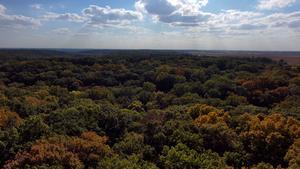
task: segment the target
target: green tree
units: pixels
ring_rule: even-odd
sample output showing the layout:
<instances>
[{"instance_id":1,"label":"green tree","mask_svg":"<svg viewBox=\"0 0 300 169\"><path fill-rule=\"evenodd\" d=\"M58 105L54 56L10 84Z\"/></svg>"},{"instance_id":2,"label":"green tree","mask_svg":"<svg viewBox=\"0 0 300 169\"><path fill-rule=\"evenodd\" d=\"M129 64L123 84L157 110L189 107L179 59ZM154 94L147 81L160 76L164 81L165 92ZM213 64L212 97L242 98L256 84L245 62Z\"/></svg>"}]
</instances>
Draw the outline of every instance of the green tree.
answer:
<instances>
[{"instance_id":1,"label":"green tree","mask_svg":"<svg viewBox=\"0 0 300 169\"><path fill-rule=\"evenodd\" d=\"M42 137L48 136L51 132L50 127L45 123L43 118L40 116L30 116L29 118L24 120L24 122L20 125L19 129L20 137L21 141L24 142L34 141L41 138Z\"/></svg>"},{"instance_id":2,"label":"green tree","mask_svg":"<svg viewBox=\"0 0 300 169\"><path fill-rule=\"evenodd\" d=\"M98 165L98 168L101 169L158 169L155 164L142 160L142 159L135 155L132 155L124 157L118 155L114 155L111 157L107 157L100 161Z\"/></svg>"},{"instance_id":3,"label":"green tree","mask_svg":"<svg viewBox=\"0 0 300 169\"><path fill-rule=\"evenodd\" d=\"M180 143L174 147L168 148L170 147L164 147L164 149L161 156L160 155L160 159L164 168L169 169L195 169L193 168L202 169L208 169L208 168L212 169L227 168L224 159L220 158L217 153L213 153L209 151L205 152L201 154L197 153L195 150L191 150L190 148L185 145Z\"/></svg>"}]
</instances>

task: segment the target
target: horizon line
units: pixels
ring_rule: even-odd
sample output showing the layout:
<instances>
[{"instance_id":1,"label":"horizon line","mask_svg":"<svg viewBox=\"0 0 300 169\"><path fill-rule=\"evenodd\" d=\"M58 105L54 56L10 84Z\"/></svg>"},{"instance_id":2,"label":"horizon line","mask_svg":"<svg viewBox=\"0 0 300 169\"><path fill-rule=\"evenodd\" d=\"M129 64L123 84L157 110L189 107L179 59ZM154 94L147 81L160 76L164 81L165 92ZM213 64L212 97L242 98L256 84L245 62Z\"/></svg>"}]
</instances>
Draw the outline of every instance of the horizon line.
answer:
<instances>
[{"instance_id":1,"label":"horizon line","mask_svg":"<svg viewBox=\"0 0 300 169\"><path fill-rule=\"evenodd\" d=\"M142 48L138 49L132 48L50 48L42 48L36 47L38 48L34 48L20 47L22 48L16 47L9 47L1 48L0 46L0 50L103 50L128 51L144 51L142 50L151 51L219 51L238 52L298 52L296 53L300 52L300 50L255 50L237 49L169 49L165 48L161 49L153 48Z\"/></svg>"}]
</instances>

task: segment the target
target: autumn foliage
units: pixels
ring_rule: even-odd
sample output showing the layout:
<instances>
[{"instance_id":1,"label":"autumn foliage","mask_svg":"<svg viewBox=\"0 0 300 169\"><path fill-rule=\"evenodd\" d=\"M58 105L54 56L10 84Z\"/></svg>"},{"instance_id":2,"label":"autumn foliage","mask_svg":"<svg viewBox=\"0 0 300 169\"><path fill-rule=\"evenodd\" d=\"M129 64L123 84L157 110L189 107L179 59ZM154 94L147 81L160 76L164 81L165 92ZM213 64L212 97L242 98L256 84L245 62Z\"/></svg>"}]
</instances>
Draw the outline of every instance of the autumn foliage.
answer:
<instances>
[{"instance_id":1,"label":"autumn foliage","mask_svg":"<svg viewBox=\"0 0 300 169\"><path fill-rule=\"evenodd\" d=\"M209 141L217 142L217 145L222 145L222 147L209 147L219 151L226 147L233 151L242 147L247 153L248 158L247 163L258 163L262 161L277 165L287 165L287 161L290 166L299 166L299 150L300 126L300 122L291 117L285 117L281 114L261 115L255 115L245 114L235 119L231 117L228 113L223 111L224 110L211 109L208 114L201 115L194 120L194 124L203 130L208 131L213 129L214 133L208 133L211 138ZM207 105L202 105L202 111L206 110ZM222 137L217 138L218 134ZM222 138L222 141L217 140ZM208 144L213 145L213 142Z\"/></svg>"},{"instance_id":2,"label":"autumn foliage","mask_svg":"<svg viewBox=\"0 0 300 169\"><path fill-rule=\"evenodd\" d=\"M110 148L106 144L107 138L99 136L93 132L86 132L82 133L80 137L57 136L39 140L34 143L28 151L19 152L15 157L14 160L8 161L4 167L5 169L22 168L26 165L34 166L38 166L44 164L48 164L62 166L65 168L69 168L80 169L85 167L83 166L94 166L93 162L97 162L98 161L110 152Z\"/></svg>"},{"instance_id":3,"label":"autumn foliage","mask_svg":"<svg viewBox=\"0 0 300 169\"><path fill-rule=\"evenodd\" d=\"M57 53L53 51L39 50L0 50L0 168L9 169L176 169L300 169L300 66L276 62L267 58L249 57L219 57L197 56L184 52L154 51L104 51L103 55L98 55L97 51L78 51Z\"/></svg>"},{"instance_id":4,"label":"autumn foliage","mask_svg":"<svg viewBox=\"0 0 300 169\"><path fill-rule=\"evenodd\" d=\"M0 128L4 128L11 127L15 125L16 125L16 126L20 124L22 120L16 112L12 112L8 110L4 109L0 109Z\"/></svg>"}]
</instances>

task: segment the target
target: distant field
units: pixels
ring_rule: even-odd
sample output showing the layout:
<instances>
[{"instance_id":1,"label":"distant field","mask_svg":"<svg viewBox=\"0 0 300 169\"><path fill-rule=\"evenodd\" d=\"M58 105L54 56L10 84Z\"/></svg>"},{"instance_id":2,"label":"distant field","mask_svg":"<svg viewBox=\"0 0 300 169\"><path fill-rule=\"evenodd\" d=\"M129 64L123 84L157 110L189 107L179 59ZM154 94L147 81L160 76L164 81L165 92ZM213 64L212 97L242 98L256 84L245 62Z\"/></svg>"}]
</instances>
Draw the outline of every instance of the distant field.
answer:
<instances>
[{"instance_id":1,"label":"distant field","mask_svg":"<svg viewBox=\"0 0 300 169\"><path fill-rule=\"evenodd\" d=\"M298 64L300 64L300 57L269 57L276 61L284 60L285 61L289 64L293 65Z\"/></svg>"},{"instance_id":2,"label":"distant field","mask_svg":"<svg viewBox=\"0 0 300 169\"><path fill-rule=\"evenodd\" d=\"M186 53L203 56L223 56L242 57L266 57L276 61L284 60L285 61L289 64L293 65L298 64L300 64L300 52L295 51L291 52L285 51L261 51L187 51Z\"/></svg>"}]
</instances>

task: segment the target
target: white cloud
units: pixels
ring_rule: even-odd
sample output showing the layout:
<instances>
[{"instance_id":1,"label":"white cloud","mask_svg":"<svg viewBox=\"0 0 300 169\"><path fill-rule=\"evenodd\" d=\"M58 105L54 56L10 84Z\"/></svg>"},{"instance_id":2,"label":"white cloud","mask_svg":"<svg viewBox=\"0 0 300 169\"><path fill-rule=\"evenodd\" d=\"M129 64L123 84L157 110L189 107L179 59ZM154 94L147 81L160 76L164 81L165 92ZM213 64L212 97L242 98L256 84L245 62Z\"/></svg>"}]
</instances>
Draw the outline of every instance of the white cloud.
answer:
<instances>
[{"instance_id":1,"label":"white cloud","mask_svg":"<svg viewBox=\"0 0 300 169\"><path fill-rule=\"evenodd\" d=\"M141 13L136 11L129 10L118 8L113 9L108 6L104 7L100 7L95 5L91 5L87 8L83 9L82 14L83 12L83 16L87 19L87 24L93 26L100 27L115 26L126 25L130 25L132 21L134 21L141 20L143 17Z\"/></svg>"},{"instance_id":2,"label":"white cloud","mask_svg":"<svg viewBox=\"0 0 300 169\"><path fill-rule=\"evenodd\" d=\"M268 22L272 27L277 28L290 28L294 30L300 30L300 11L296 11L298 12L286 13L278 13L270 15L265 18L266 22Z\"/></svg>"},{"instance_id":3,"label":"white cloud","mask_svg":"<svg viewBox=\"0 0 300 169\"><path fill-rule=\"evenodd\" d=\"M167 16L163 15L164 16L160 16L159 20L162 22L167 23L171 23L172 25L181 26L196 26L203 22L207 21L212 15L208 13L201 13L203 12L197 14L188 16L184 15L182 15L179 13L175 13L171 15Z\"/></svg>"},{"instance_id":4,"label":"white cloud","mask_svg":"<svg viewBox=\"0 0 300 169\"><path fill-rule=\"evenodd\" d=\"M71 33L71 30L68 28L56 28L58 29L54 29L53 32L60 35L65 35Z\"/></svg>"},{"instance_id":5,"label":"white cloud","mask_svg":"<svg viewBox=\"0 0 300 169\"><path fill-rule=\"evenodd\" d=\"M217 20L218 20L222 23L236 23L245 22L249 20L263 16L263 14L258 12L243 11L235 10L225 10L227 11L223 11L223 12L216 15L215 15L214 19Z\"/></svg>"},{"instance_id":6,"label":"white cloud","mask_svg":"<svg viewBox=\"0 0 300 169\"><path fill-rule=\"evenodd\" d=\"M176 6L175 6L167 0L138 0L135 5L137 9L148 13L154 15L162 16L163 15L169 15L173 13L173 12L177 10Z\"/></svg>"},{"instance_id":7,"label":"white cloud","mask_svg":"<svg viewBox=\"0 0 300 169\"><path fill-rule=\"evenodd\" d=\"M39 10L43 9L42 5L40 4L33 4L29 6L31 7L30 8L34 9L35 10Z\"/></svg>"},{"instance_id":8,"label":"white cloud","mask_svg":"<svg viewBox=\"0 0 300 169\"><path fill-rule=\"evenodd\" d=\"M168 0L172 5L179 9L179 11L180 11L184 14L190 15L194 13L196 13L196 15L199 11L199 9L207 5L208 4L208 0Z\"/></svg>"},{"instance_id":9,"label":"white cloud","mask_svg":"<svg viewBox=\"0 0 300 169\"><path fill-rule=\"evenodd\" d=\"M221 37L228 36L226 37L243 36L258 36L262 35L266 36L277 36L300 31L300 12L282 13L276 13L267 15L262 13L256 12L242 11L232 10L228 10L218 14L216 14L207 21L198 26L187 29L186 32L199 35L204 34L208 34Z\"/></svg>"},{"instance_id":10,"label":"white cloud","mask_svg":"<svg viewBox=\"0 0 300 169\"><path fill-rule=\"evenodd\" d=\"M186 26L185 30L183 30L187 36L197 37L206 34L212 35L217 37L224 36L232 36L237 35L235 36L249 35L247 34L267 29L269 27L265 23L261 23L257 21L260 18L265 16L262 13L246 11L231 10L227 10L217 14L210 14L210 17L206 21L200 22L197 24L185 25L187 24L175 25L176 26Z\"/></svg>"},{"instance_id":11,"label":"white cloud","mask_svg":"<svg viewBox=\"0 0 300 169\"><path fill-rule=\"evenodd\" d=\"M43 19L46 20L60 20L64 21L77 22L83 22L87 19L86 18L78 14L74 13L65 13L61 14L50 12L47 13L47 14L43 16Z\"/></svg>"},{"instance_id":12,"label":"white cloud","mask_svg":"<svg viewBox=\"0 0 300 169\"><path fill-rule=\"evenodd\" d=\"M259 9L263 9L268 10L276 8L283 8L288 6L296 2L296 0L260 0L257 8Z\"/></svg>"},{"instance_id":13,"label":"white cloud","mask_svg":"<svg viewBox=\"0 0 300 169\"><path fill-rule=\"evenodd\" d=\"M43 16L43 20L47 21L50 20L59 20L72 22L83 23L87 26L98 27L110 27L123 28L127 27L128 28L132 28L132 26L130 26L133 21L142 20L143 16L140 12L118 8L112 8L108 6L104 7L100 7L95 5L91 5L88 7L83 9L81 13L80 14L74 13L62 13L62 14L50 12Z\"/></svg>"},{"instance_id":14,"label":"white cloud","mask_svg":"<svg viewBox=\"0 0 300 169\"><path fill-rule=\"evenodd\" d=\"M121 8L102 7L94 5L91 5L81 11L81 13L57 13L47 12L40 20L46 22L56 20L75 22L82 24L81 29L85 29L90 32L94 31L98 32L100 28L111 28L110 31L116 31L113 29L126 29L127 32L137 32L144 27L142 22L138 23L145 16L149 16L156 22L166 23L168 28L171 32L181 32L184 36L191 37L199 37L203 35L208 35L218 37L224 37L245 36L271 33L275 34L281 31L300 31L300 12L284 13L278 13L268 14L261 11L250 11L228 10L223 10L217 13L202 12L202 8L208 4L208 0L137 0L135 4L135 10L128 10ZM17 15L10 15L6 14L6 8L0 4L0 27L22 27L32 27L40 25L40 21L36 19L29 17ZM70 34L69 28L57 28L51 32L58 34ZM162 31L166 32L166 28Z\"/></svg>"},{"instance_id":15,"label":"white cloud","mask_svg":"<svg viewBox=\"0 0 300 169\"><path fill-rule=\"evenodd\" d=\"M212 14L199 11L202 7L207 5L208 1L209 0L139 0L135 3L135 7L137 11L140 11L144 13L152 15L155 20L158 21L176 26L195 26L200 25L200 23L207 21L211 16Z\"/></svg>"},{"instance_id":16,"label":"white cloud","mask_svg":"<svg viewBox=\"0 0 300 169\"><path fill-rule=\"evenodd\" d=\"M264 24L252 24L248 23L250 24L239 24L241 25L231 27L232 30L244 30L248 31L255 30L259 30L266 29L268 26Z\"/></svg>"},{"instance_id":17,"label":"white cloud","mask_svg":"<svg viewBox=\"0 0 300 169\"><path fill-rule=\"evenodd\" d=\"M2 5L0 3L0 28L23 28L28 27L35 28L41 25L40 21L31 17L29 17L21 15L12 15L6 14L6 8Z\"/></svg>"},{"instance_id":18,"label":"white cloud","mask_svg":"<svg viewBox=\"0 0 300 169\"><path fill-rule=\"evenodd\" d=\"M0 4L0 14L4 14L6 10L5 6L4 6Z\"/></svg>"},{"instance_id":19,"label":"white cloud","mask_svg":"<svg viewBox=\"0 0 300 169\"><path fill-rule=\"evenodd\" d=\"M300 29L300 19L298 20L292 21L288 23L288 27L298 29Z\"/></svg>"},{"instance_id":20,"label":"white cloud","mask_svg":"<svg viewBox=\"0 0 300 169\"><path fill-rule=\"evenodd\" d=\"M272 29L283 28L287 28L298 29L299 27L298 13L294 12L289 14L266 14L261 12L251 11L227 10L216 13L203 12L202 8L208 4L208 0L138 0L135 4L136 10L149 15L157 22L167 23L172 26L178 26L185 27L184 31L188 32L192 29L192 32L217 34L244 35L254 33L258 33L262 31L270 32ZM268 9L285 7L295 2L297 0L260 0L260 8Z\"/></svg>"}]
</instances>

